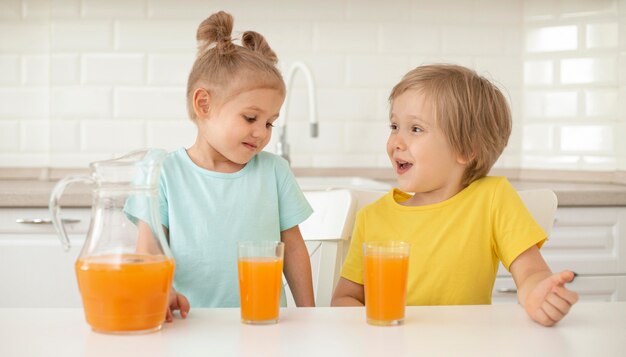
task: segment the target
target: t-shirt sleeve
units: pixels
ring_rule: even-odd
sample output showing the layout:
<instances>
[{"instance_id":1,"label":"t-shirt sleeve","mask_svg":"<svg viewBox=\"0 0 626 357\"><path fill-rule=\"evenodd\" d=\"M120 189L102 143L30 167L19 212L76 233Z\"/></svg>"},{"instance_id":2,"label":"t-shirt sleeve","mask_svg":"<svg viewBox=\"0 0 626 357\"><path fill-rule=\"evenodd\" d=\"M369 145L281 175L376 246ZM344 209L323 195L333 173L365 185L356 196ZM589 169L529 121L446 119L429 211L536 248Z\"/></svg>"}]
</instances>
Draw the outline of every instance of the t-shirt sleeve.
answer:
<instances>
[{"instance_id":1,"label":"t-shirt sleeve","mask_svg":"<svg viewBox=\"0 0 626 357\"><path fill-rule=\"evenodd\" d=\"M154 202L155 198L151 195L149 191L142 191L131 195L125 202L124 211L129 220L131 220L135 225L139 221L143 221L153 228L156 227L155 219L151 215L151 206ZM163 177L160 178L158 197L156 203L160 217L161 224L168 227L168 218L167 199Z\"/></svg>"},{"instance_id":2,"label":"t-shirt sleeve","mask_svg":"<svg viewBox=\"0 0 626 357\"><path fill-rule=\"evenodd\" d=\"M287 161L280 158L277 162L277 176L279 179L279 188L278 192L279 204L280 230L284 231L293 227L305 221L314 211L306 199L288 165Z\"/></svg>"},{"instance_id":3,"label":"t-shirt sleeve","mask_svg":"<svg viewBox=\"0 0 626 357\"><path fill-rule=\"evenodd\" d=\"M344 278L359 284L363 285L363 248L362 248L364 240L364 211L360 210L357 214L348 252L341 271L341 276Z\"/></svg>"},{"instance_id":4,"label":"t-shirt sleeve","mask_svg":"<svg viewBox=\"0 0 626 357\"><path fill-rule=\"evenodd\" d=\"M535 244L540 249L547 238L547 235L534 219L517 193L508 180L504 179L496 186L493 199L494 240L493 244L497 255L505 267L508 271L512 262L522 253Z\"/></svg>"}]
</instances>

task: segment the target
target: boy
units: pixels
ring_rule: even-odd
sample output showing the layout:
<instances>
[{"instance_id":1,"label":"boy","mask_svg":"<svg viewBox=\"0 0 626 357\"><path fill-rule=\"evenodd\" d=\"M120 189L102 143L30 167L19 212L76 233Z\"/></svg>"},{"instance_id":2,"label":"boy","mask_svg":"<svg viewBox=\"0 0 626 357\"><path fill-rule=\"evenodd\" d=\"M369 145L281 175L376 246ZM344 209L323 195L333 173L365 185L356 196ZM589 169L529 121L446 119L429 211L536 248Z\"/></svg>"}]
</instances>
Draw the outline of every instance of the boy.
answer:
<instances>
[{"instance_id":1,"label":"boy","mask_svg":"<svg viewBox=\"0 0 626 357\"><path fill-rule=\"evenodd\" d=\"M419 67L407 73L391 92L390 129L387 152L398 178L399 189L393 190L358 213L351 244L332 302L333 306L364 305L362 242L380 240L399 240L411 243L407 296L407 305L489 304L499 260L511 272L518 289L518 299L532 319L545 326L553 325L564 317L578 300L578 295L563 286L575 277L572 271L553 274L538 251L547 236L533 219L507 178L486 176L506 145L511 131L511 115L505 98L493 84L469 69L454 65L431 65Z\"/></svg>"}]
</instances>

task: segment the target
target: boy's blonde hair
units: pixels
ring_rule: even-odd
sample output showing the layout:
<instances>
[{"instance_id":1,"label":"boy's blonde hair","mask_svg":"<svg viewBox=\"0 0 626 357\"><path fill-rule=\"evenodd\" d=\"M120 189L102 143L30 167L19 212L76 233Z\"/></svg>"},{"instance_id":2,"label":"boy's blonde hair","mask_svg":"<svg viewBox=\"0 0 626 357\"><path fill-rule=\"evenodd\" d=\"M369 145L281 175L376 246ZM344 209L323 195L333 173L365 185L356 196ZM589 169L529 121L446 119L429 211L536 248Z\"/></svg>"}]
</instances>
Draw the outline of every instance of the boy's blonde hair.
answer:
<instances>
[{"instance_id":1,"label":"boy's blonde hair","mask_svg":"<svg viewBox=\"0 0 626 357\"><path fill-rule=\"evenodd\" d=\"M422 92L433 105L434 115L436 124L444 132L453 151L468 161L462 184L467 185L480 178L485 177L506 146L512 129L511 113L506 99L496 86L472 70L461 66L448 64L437 64L417 67L406 74L392 90L389 99L391 106L394 99L406 91L413 89Z\"/></svg>"},{"instance_id":2,"label":"boy's blonde hair","mask_svg":"<svg viewBox=\"0 0 626 357\"><path fill-rule=\"evenodd\" d=\"M191 119L195 121L197 119L193 108L193 99L194 91L198 88L203 88L207 90L213 100L224 102L233 96L247 90L262 88L273 88L285 93L285 85L281 74L276 65L278 60L276 55L261 34L253 31L247 31L242 34L241 45L234 44L231 38L234 20L231 14L221 11L213 14L202 22L197 30L198 54L188 78L187 89L187 109Z\"/></svg>"}]
</instances>

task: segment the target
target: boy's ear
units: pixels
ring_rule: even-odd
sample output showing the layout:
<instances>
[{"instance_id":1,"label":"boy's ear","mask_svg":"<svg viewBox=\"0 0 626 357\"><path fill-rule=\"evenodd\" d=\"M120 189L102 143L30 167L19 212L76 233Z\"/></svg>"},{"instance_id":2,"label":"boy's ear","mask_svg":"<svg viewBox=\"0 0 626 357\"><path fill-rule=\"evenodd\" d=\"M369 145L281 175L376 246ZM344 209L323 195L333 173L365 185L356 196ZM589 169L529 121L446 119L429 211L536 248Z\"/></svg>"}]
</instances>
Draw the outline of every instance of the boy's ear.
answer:
<instances>
[{"instance_id":1,"label":"boy's ear","mask_svg":"<svg viewBox=\"0 0 626 357\"><path fill-rule=\"evenodd\" d=\"M459 154L457 156L457 163L461 164L462 165L466 165L475 159L475 154L473 154L469 155L469 157Z\"/></svg>"},{"instance_id":2,"label":"boy's ear","mask_svg":"<svg viewBox=\"0 0 626 357\"><path fill-rule=\"evenodd\" d=\"M211 100L211 95L206 89L202 88L197 88L193 94L193 108L197 118L199 119L203 118L208 117Z\"/></svg>"}]
</instances>

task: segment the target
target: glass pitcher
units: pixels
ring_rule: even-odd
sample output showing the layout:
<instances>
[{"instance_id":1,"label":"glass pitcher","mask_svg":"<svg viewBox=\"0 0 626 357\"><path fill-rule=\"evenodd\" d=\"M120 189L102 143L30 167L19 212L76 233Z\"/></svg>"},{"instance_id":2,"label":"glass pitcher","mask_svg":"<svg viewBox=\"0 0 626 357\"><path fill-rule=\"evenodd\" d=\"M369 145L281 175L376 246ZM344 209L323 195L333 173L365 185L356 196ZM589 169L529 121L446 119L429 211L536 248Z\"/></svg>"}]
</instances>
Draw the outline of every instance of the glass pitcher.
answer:
<instances>
[{"instance_id":1,"label":"glass pitcher","mask_svg":"<svg viewBox=\"0 0 626 357\"><path fill-rule=\"evenodd\" d=\"M163 150L151 149L130 153L120 158L91 163L91 175L71 175L58 182L51 195L49 205L52 220L66 252L70 247L70 242L61 219L59 201L67 185L78 182L93 184L91 220L86 239L75 265L76 274L86 319L94 331L109 333L139 333L159 330L165 318L169 295L175 267L161 224L158 201L158 186L161 164L166 154Z\"/></svg>"}]
</instances>

